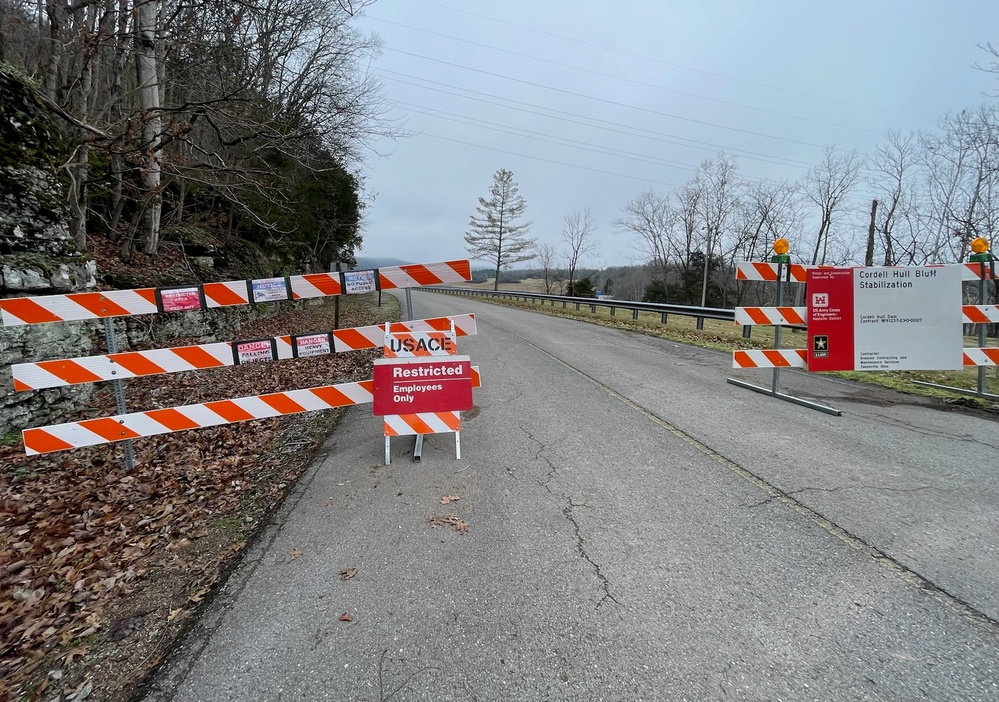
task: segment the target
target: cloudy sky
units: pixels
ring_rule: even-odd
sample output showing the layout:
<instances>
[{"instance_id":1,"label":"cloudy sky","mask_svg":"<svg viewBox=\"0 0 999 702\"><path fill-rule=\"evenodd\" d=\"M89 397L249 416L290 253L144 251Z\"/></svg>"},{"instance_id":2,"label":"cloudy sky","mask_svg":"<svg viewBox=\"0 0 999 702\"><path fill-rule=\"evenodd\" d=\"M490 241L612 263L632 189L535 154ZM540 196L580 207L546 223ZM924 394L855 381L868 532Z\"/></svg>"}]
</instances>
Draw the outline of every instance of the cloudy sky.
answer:
<instances>
[{"instance_id":1,"label":"cloudy sky","mask_svg":"<svg viewBox=\"0 0 999 702\"><path fill-rule=\"evenodd\" d=\"M565 215L588 206L596 223L597 253L583 263L596 268L638 262L632 238L616 232L612 223L628 200L650 189L666 192L684 184L701 162L723 152L735 158L744 177L798 180L819 160L826 146L868 155L888 131L930 130L943 114L980 104L999 91L999 77L973 69L990 61L978 44L999 45L999 3L993 0L838 0L834 3L803 0L474 0L378 0L358 25L383 39L383 52L369 67L382 81L390 116L412 134L402 140L377 142L361 170L371 201L367 214L362 255L424 262L467 257L462 239L479 196L486 196L496 169L511 169L527 204L532 237L558 246ZM858 191L857 204L870 197Z\"/></svg>"}]
</instances>

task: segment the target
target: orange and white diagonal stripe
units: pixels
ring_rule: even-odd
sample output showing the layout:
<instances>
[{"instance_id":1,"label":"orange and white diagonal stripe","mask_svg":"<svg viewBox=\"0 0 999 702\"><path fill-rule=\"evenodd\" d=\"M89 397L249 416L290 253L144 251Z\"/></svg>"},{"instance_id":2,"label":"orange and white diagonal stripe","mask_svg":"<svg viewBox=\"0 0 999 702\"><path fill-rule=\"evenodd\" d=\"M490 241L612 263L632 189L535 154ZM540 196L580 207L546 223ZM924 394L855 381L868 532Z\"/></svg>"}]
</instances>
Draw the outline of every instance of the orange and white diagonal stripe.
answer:
<instances>
[{"instance_id":1,"label":"orange and white diagonal stripe","mask_svg":"<svg viewBox=\"0 0 999 702\"><path fill-rule=\"evenodd\" d=\"M434 412L399 415L384 415L384 435L389 437L422 434L447 433L460 431L460 411L451 412Z\"/></svg>"},{"instance_id":2,"label":"orange and white diagonal stripe","mask_svg":"<svg viewBox=\"0 0 999 702\"><path fill-rule=\"evenodd\" d=\"M735 311L735 320L737 325L802 325L806 324L807 307L737 307Z\"/></svg>"},{"instance_id":3,"label":"orange and white diagonal stripe","mask_svg":"<svg viewBox=\"0 0 999 702\"><path fill-rule=\"evenodd\" d=\"M992 305L962 305L963 323L983 324L999 322L999 307Z\"/></svg>"},{"instance_id":4,"label":"orange and white diagonal stripe","mask_svg":"<svg viewBox=\"0 0 999 702\"><path fill-rule=\"evenodd\" d=\"M158 313L156 288L137 289L0 299L0 321L6 326L85 320ZM379 268L380 283L383 289L411 287L468 281L472 278L469 260L457 260L446 262ZM249 280L205 283L201 285L207 309L250 304ZM321 273L290 277L293 298L298 299L343 294L338 274Z\"/></svg>"},{"instance_id":5,"label":"orange and white diagonal stripe","mask_svg":"<svg viewBox=\"0 0 999 702\"><path fill-rule=\"evenodd\" d=\"M121 415L23 430L22 435L27 455L33 455L105 443L258 419L372 402L373 393L372 380L363 381L218 401Z\"/></svg>"},{"instance_id":6,"label":"orange and white diagonal stripe","mask_svg":"<svg viewBox=\"0 0 999 702\"><path fill-rule=\"evenodd\" d=\"M11 366L14 389L19 392L71 385L230 366L235 365L230 342L218 342L209 344L102 355L17 364ZM375 325L334 331L334 352L345 352L382 347L384 340L384 326ZM458 336L477 334L474 315L466 314L452 317L443 317L394 323L392 327L404 330L445 328L449 330L452 319ZM274 337L278 360L292 359L293 354L290 336Z\"/></svg>"},{"instance_id":7,"label":"orange and white diagonal stripe","mask_svg":"<svg viewBox=\"0 0 999 702\"><path fill-rule=\"evenodd\" d=\"M737 262L736 280L759 281L777 281L778 264L763 262ZM790 269L790 281L795 282L806 282L806 267L798 264L785 264L784 269Z\"/></svg>"},{"instance_id":8,"label":"orange and white diagonal stripe","mask_svg":"<svg viewBox=\"0 0 999 702\"><path fill-rule=\"evenodd\" d=\"M807 351L803 349L786 350L768 349L766 350L746 350L733 352L733 368L770 368L789 367L802 368L807 366Z\"/></svg>"},{"instance_id":9,"label":"orange and white diagonal stripe","mask_svg":"<svg viewBox=\"0 0 999 702\"><path fill-rule=\"evenodd\" d=\"M467 281L471 280L470 262L466 260L456 260L444 262L425 264L417 264L382 268L378 269L381 289L386 290L396 288L427 286L445 283Z\"/></svg>"},{"instance_id":10,"label":"orange and white diagonal stripe","mask_svg":"<svg viewBox=\"0 0 999 702\"><path fill-rule=\"evenodd\" d=\"M999 366L999 347L990 347L986 348L963 348L963 366Z\"/></svg>"}]
</instances>

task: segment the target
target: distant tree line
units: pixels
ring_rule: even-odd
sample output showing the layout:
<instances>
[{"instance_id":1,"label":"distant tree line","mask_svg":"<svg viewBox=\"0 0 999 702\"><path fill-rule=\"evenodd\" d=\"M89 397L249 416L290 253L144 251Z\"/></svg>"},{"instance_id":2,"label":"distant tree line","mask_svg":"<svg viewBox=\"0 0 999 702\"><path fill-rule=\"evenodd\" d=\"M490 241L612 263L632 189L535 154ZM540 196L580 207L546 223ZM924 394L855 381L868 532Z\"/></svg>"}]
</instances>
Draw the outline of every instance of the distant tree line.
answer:
<instances>
[{"instance_id":1,"label":"distant tree line","mask_svg":"<svg viewBox=\"0 0 999 702\"><path fill-rule=\"evenodd\" d=\"M722 306L739 305L748 293L757 294L759 286L735 283L734 267L739 260L766 261L773 241L782 237L791 240L793 261L813 265L917 265L967 261L971 242L978 237L992 238L999 230L999 105L989 103L943 117L936 131L904 135L892 131L870 157L828 148L821 161L798 182L758 180L739 177L736 159L724 154L704 161L690 181L672 192L647 191L629 201L615 224L617 231L632 236L641 257L647 261L652 275L644 296L651 300ZM862 185L876 194L872 201L858 199Z\"/></svg>"}]
</instances>

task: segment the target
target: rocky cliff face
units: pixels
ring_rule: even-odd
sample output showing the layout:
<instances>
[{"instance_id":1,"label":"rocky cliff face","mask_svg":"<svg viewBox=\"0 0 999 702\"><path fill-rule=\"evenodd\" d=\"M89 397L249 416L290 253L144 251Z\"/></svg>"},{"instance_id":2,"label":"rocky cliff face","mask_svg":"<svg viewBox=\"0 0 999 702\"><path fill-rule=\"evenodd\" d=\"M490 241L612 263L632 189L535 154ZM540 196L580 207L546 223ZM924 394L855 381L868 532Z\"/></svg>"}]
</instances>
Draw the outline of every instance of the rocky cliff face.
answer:
<instances>
[{"instance_id":1,"label":"rocky cliff face","mask_svg":"<svg viewBox=\"0 0 999 702\"><path fill-rule=\"evenodd\" d=\"M16 74L0 65L0 297L55 294L86 290L95 285L96 263L77 249L69 233L65 189L57 176L61 151L56 125L30 85ZM14 435L22 428L61 421L66 414L84 407L94 388L86 385L34 393L13 393L9 365L25 361L88 355L93 345L94 326L77 323L57 323L19 327L0 327L0 439Z\"/></svg>"}]
</instances>

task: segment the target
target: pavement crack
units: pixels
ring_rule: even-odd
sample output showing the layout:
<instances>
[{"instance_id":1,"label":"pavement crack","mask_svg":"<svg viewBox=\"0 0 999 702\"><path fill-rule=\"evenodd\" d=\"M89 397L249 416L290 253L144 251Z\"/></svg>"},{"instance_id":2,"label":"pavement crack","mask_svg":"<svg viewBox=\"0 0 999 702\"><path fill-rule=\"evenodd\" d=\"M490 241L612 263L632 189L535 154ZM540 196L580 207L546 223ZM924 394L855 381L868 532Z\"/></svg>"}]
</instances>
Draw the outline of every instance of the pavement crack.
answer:
<instances>
[{"instance_id":1,"label":"pavement crack","mask_svg":"<svg viewBox=\"0 0 999 702\"><path fill-rule=\"evenodd\" d=\"M574 529L577 550L580 556L592 566L604 594L594 609L599 609L608 599L621 606L621 604L612 593L610 582L603 572L600 565L591 558L585 547L585 541L578 522L573 512L575 508L589 506L584 503L573 503L571 498L566 498L567 505L563 510L563 514L572 525Z\"/></svg>"},{"instance_id":2,"label":"pavement crack","mask_svg":"<svg viewBox=\"0 0 999 702\"><path fill-rule=\"evenodd\" d=\"M551 488L550 483L555 479L558 468L554 461L546 454L547 445L532 434L527 428L520 426L521 431L527 436L528 440L536 444L536 450L532 456L535 460L544 462L548 468L547 472L543 478L538 480L538 484L552 494L556 494Z\"/></svg>"},{"instance_id":3,"label":"pavement crack","mask_svg":"<svg viewBox=\"0 0 999 702\"><path fill-rule=\"evenodd\" d=\"M727 470L741 478L768 496L768 500L774 500L814 523L849 546L868 555L882 567L944 606L974 622L999 630L999 621L958 595L950 592L873 544L836 523L817 510L806 505L787 492L748 469L723 455L704 442L566 361L511 331L505 330L510 334L586 380L610 396L683 441Z\"/></svg>"}]
</instances>

